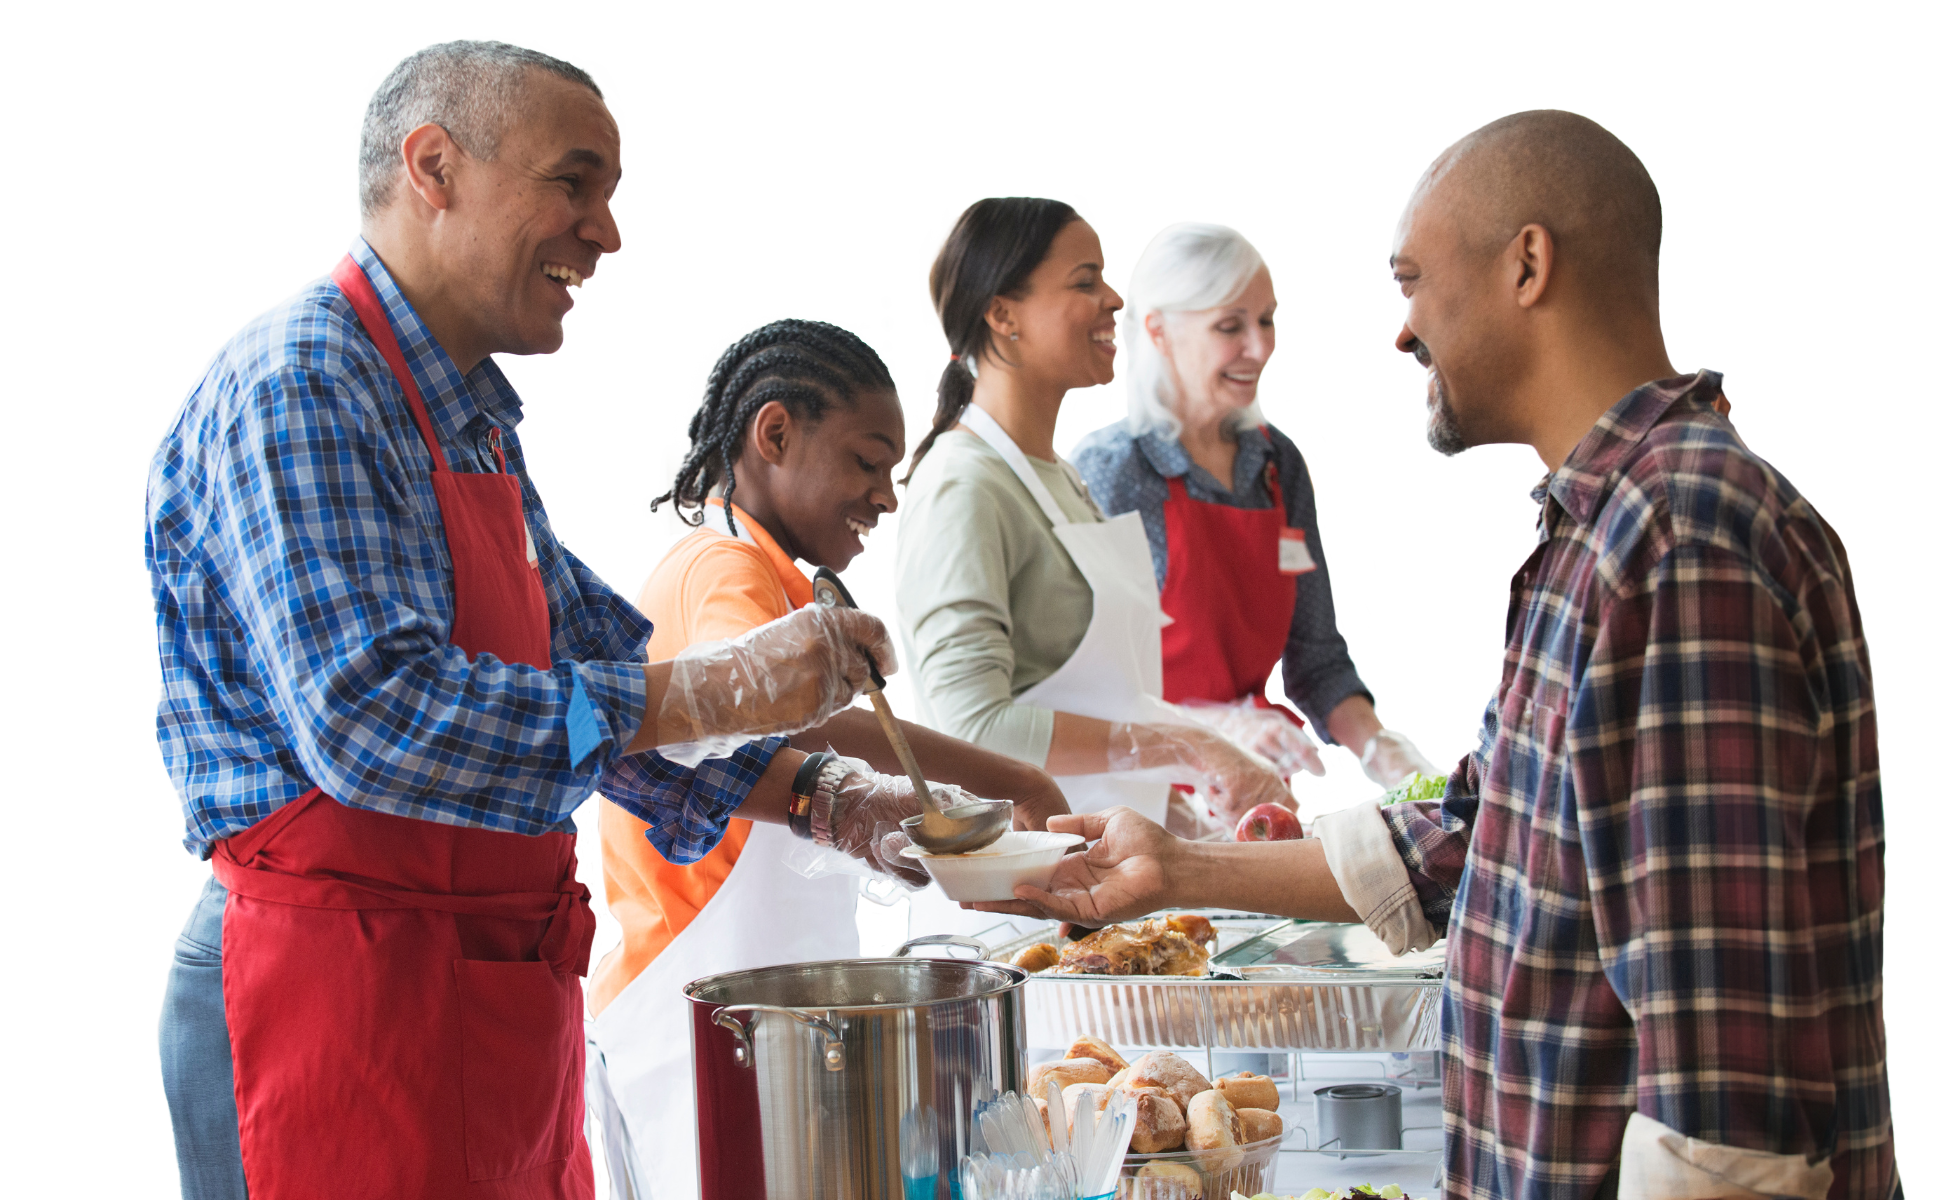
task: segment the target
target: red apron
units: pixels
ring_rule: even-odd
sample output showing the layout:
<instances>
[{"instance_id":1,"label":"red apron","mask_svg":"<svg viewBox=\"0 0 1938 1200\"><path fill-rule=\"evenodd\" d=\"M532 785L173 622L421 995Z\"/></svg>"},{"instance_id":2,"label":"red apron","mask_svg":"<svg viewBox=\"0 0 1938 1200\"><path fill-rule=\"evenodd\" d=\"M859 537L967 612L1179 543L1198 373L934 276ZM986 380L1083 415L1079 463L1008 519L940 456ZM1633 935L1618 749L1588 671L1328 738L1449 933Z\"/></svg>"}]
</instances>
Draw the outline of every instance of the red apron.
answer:
<instances>
[{"instance_id":1,"label":"red apron","mask_svg":"<svg viewBox=\"0 0 1938 1200\"><path fill-rule=\"evenodd\" d=\"M223 922L223 992L232 1050L244 1172L252 1200L368 1196L502 1200L593 1196L591 1161L583 1133L582 988L593 931L588 889L576 881L575 839L560 832L533 837L347 808L315 789L215 849L214 873L230 891ZM453 569L455 604L451 641L467 651L548 668L551 623L536 565L529 562L519 483L509 472L481 474L450 472L413 377L366 275L348 256L332 274L403 388L434 465L433 480Z\"/></svg>"},{"instance_id":2,"label":"red apron","mask_svg":"<svg viewBox=\"0 0 1938 1200\"><path fill-rule=\"evenodd\" d=\"M1262 706L1266 681L1284 653L1297 598L1297 570L1288 570L1282 541L1295 540L1303 559L1303 533L1287 528L1275 464L1267 464L1271 508L1242 509L1190 498L1183 476L1170 478L1165 513L1167 568L1161 609L1174 620L1162 633L1165 699L1174 703L1195 700L1226 702L1251 697Z\"/></svg>"}]
</instances>

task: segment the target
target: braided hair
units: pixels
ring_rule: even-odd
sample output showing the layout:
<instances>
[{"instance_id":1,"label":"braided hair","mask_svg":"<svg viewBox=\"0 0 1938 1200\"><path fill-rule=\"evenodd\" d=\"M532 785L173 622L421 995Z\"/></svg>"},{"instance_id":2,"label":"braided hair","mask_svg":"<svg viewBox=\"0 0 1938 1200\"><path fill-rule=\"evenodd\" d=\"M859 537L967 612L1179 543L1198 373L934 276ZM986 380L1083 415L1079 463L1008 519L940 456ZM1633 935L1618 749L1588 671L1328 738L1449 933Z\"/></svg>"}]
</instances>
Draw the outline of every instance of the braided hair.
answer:
<instances>
[{"instance_id":1,"label":"braided hair","mask_svg":"<svg viewBox=\"0 0 1938 1200\"><path fill-rule=\"evenodd\" d=\"M709 375L702 404L688 425L690 448L670 489L650 502L652 512L669 499L686 524L700 526L705 502L716 485L723 486L728 528L738 533L730 502L736 486L733 465L744 445L748 422L767 403L777 401L804 424L818 422L834 404L853 405L861 391L895 388L889 372L875 351L850 331L824 322L787 319L771 323L742 337L719 358Z\"/></svg>"}]
</instances>

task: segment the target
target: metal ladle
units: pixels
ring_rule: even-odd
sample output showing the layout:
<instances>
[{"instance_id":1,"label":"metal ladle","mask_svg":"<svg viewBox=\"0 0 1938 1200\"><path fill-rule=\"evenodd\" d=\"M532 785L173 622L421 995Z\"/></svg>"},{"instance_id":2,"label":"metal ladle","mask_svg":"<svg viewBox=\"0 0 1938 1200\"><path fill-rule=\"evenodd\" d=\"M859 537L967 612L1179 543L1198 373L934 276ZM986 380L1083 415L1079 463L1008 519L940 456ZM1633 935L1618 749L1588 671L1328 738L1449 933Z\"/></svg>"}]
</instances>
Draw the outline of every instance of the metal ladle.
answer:
<instances>
[{"instance_id":1,"label":"metal ladle","mask_svg":"<svg viewBox=\"0 0 1938 1200\"><path fill-rule=\"evenodd\" d=\"M872 685L866 689L880 724L912 784L923 813L904 819L900 825L914 843L933 854L964 854L987 846L999 839L1012 825L1013 802L1008 800L985 800L944 810L936 804L901 727L882 692L885 683L871 655L867 655ZM814 575L813 592L816 602L825 607L856 607L850 594L834 572L823 566Z\"/></svg>"}]
</instances>

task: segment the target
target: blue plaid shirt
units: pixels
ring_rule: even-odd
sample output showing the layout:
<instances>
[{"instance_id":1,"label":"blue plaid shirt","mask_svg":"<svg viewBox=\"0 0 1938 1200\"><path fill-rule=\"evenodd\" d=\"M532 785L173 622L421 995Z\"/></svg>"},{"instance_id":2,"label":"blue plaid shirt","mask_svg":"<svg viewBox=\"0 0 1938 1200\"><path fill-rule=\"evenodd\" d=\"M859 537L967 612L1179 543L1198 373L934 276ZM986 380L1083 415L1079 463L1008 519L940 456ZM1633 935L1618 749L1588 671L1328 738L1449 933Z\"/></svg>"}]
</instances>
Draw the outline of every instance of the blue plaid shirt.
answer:
<instances>
[{"instance_id":1,"label":"blue plaid shirt","mask_svg":"<svg viewBox=\"0 0 1938 1200\"><path fill-rule=\"evenodd\" d=\"M570 814L596 789L652 826L648 838L672 862L693 862L711 848L784 739L767 739L693 769L622 751L643 720L647 698L642 667L651 623L557 541L521 458L518 396L490 358L462 376L362 239L352 249L388 315L453 470L496 471L488 431L499 426L508 467L519 479L552 620L552 669L506 663L489 654L472 661L448 640L453 613L451 566L431 477L431 460L397 381L337 287L325 277L246 326L216 357L159 447L148 482L146 552L156 604L162 683L157 740L186 812L186 847L199 855L316 786L343 804L438 822L534 834L575 829Z\"/></svg>"}]
</instances>

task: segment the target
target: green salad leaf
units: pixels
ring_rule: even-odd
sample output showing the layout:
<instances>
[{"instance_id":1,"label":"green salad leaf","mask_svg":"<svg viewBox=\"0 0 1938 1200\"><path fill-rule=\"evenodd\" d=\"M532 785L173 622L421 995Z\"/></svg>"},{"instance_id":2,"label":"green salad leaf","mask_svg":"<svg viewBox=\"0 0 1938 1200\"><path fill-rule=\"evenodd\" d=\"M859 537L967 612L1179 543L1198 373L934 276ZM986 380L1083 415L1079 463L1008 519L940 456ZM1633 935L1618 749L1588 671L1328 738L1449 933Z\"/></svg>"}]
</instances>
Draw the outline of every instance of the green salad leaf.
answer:
<instances>
[{"instance_id":1,"label":"green salad leaf","mask_svg":"<svg viewBox=\"0 0 1938 1200\"><path fill-rule=\"evenodd\" d=\"M1446 775L1426 776L1416 771L1408 775L1398 786L1387 792L1380 799L1381 806L1407 802L1430 801L1441 799L1445 795L1448 779Z\"/></svg>"}]
</instances>

